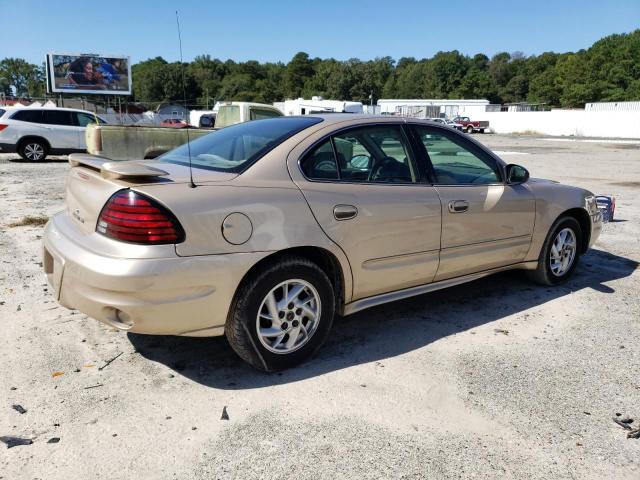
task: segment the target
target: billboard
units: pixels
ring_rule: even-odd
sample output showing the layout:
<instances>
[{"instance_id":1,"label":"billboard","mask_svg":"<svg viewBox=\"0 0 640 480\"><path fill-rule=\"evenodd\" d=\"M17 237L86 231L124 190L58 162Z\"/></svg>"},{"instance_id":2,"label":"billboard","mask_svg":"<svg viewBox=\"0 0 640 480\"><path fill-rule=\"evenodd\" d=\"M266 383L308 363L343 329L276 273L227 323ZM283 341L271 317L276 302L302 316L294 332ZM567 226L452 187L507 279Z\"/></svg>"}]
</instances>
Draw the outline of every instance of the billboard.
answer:
<instances>
[{"instance_id":1,"label":"billboard","mask_svg":"<svg viewBox=\"0 0 640 480\"><path fill-rule=\"evenodd\" d=\"M131 70L130 57L125 56L90 54L72 54L48 53L46 62L47 70L47 82L50 93L76 93L110 95L131 95Z\"/></svg>"}]
</instances>

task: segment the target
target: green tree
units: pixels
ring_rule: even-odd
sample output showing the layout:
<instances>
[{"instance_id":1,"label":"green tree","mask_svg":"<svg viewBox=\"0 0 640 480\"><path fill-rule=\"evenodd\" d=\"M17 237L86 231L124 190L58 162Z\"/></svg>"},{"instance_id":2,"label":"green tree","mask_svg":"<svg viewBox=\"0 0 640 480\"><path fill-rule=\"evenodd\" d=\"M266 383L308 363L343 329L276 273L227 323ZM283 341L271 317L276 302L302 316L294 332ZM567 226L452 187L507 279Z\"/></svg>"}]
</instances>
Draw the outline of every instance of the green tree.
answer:
<instances>
[{"instance_id":1,"label":"green tree","mask_svg":"<svg viewBox=\"0 0 640 480\"><path fill-rule=\"evenodd\" d=\"M7 86L15 91L16 97L26 97L28 98L44 96L45 84L44 67L35 65L29 63L23 59L17 58L5 58L0 63L0 87L5 94L9 93Z\"/></svg>"},{"instance_id":2,"label":"green tree","mask_svg":"<svg viewBox=\"0 0 640 480\"><path fill-rule=\"evenodd\" d=\"M301 94L306 82L314 73L313 63L309 58L308 54L304 52L298 52L292 59L286 67L285 78L285 95L289 98L298 98Z\"/></svg>"}]
</instances>

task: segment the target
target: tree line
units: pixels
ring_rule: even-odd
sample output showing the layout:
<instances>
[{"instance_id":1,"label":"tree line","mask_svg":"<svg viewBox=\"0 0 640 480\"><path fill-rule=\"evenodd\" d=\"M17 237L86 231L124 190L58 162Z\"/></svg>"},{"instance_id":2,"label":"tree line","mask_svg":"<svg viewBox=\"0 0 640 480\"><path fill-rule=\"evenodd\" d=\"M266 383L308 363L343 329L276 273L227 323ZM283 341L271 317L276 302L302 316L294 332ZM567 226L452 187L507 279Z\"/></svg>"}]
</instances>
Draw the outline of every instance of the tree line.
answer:
<instances>
[{"instance_id":1,"label":"tree line","mask_svg":"<svg viewBox=\"0 0 640 480\"><path fill-rule=\"evenodd\" d=\"M311 58L306 52L299 52L287 63L273 63L223 61L204 54L187 63L167 62L161 56L132 65L133 93L131 100L145 103L166 102L183 102L185 93L189 107L213 106L216 100L252 101L266 103L287 99L319 95L329 99L352 100L367 103L382 98L425 98L452 99L485 98L494 103L532 102L555 107L582 107L586 102L640 100L640 29L627 34L614 34L603 38L584 51L562 53L546 52L539 55L527 56L520 52L496 54L490 58L483 54L468 56L456 51L442 51L429 58L402 57L397 61L388 56L365 61L355 58L344 61L329 59ZM33 65L22 59L6 58L0 62L0 93L30 98L45 97L44 66Z\"/></svg>"}]
</instances>

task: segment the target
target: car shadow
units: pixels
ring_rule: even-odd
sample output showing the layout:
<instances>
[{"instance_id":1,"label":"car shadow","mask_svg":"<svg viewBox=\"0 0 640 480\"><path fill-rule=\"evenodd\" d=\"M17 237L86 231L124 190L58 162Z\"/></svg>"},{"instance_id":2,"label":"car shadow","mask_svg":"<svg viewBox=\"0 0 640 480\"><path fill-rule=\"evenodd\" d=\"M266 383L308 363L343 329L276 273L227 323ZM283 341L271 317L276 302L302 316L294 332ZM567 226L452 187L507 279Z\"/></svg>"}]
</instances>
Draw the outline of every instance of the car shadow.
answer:
<instances>
[{"instance_id":1,"label":"car shadow","mask_svg":"<svg viewBox=\"0 0 640 480\"><path fill-rule=\"evenodd\" d=\"M293 369L276 373L265 373L255 370L237 357L224 337L198 338L167 336L152 336L129 333L128 338L139 354L150 360L166 365L179 374L204 385L222 389L250 389L295 382L352 366L386 359L418 349L438 340L527 310L584 288L590 288L607 295L616 291L606 283L631 275L638 267L638 262L599 250L592 250L584 256L572 279L566 284L555 287L541 287L530 282L521 271L508 271L465 284L372 308L344 318L336 318L328 341L312 359Z\"/></svg>"}]
</instances>

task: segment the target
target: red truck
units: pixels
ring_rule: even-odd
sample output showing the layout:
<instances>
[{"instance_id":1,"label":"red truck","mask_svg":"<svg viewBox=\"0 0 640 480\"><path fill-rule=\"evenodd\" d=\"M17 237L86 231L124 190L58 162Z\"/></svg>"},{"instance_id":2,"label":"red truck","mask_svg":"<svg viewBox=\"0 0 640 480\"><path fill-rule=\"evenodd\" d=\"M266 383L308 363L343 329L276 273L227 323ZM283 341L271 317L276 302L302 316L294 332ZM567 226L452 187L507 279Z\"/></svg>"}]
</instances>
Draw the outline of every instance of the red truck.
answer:
<instances>
[{"instance_id":1,"label":"red truck","mask_svg":"<svg viewBox=\"0 0 640 480\"><path fill-rule=\"evenodd\" d=\"M489 121L471 121L469 117L463 116L458 116L453 119L454 122L463 125L463 130L470 134L475 132L484 133L489 127Z\"/></svg>"}]
</instances>

